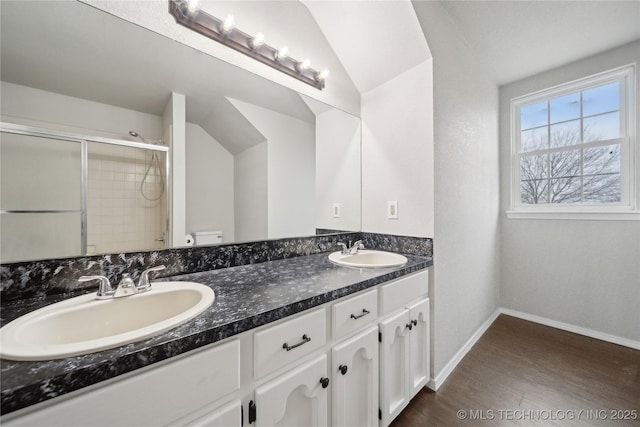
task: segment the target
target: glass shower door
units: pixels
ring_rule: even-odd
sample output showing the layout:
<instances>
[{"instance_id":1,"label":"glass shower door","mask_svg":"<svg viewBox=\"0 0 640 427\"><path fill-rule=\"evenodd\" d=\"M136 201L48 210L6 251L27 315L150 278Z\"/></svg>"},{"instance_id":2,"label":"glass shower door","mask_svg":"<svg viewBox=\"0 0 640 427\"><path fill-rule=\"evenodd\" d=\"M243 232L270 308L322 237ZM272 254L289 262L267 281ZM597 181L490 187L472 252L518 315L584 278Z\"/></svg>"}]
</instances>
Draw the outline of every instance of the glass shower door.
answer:
<instances>
[{"instance_id":1,"label":"glass shower door","mask_svg":"<svg viewBox=\"0 0 640 427\"><path fill-rule=\"evenodd\" d=\"M0 262L5 262L77 256L83 255L86 250L86 209L83 194L83 182L87 182L82 167L86 142L28 135L2 131L0 138Z\"/></svg>"}]
</instances>

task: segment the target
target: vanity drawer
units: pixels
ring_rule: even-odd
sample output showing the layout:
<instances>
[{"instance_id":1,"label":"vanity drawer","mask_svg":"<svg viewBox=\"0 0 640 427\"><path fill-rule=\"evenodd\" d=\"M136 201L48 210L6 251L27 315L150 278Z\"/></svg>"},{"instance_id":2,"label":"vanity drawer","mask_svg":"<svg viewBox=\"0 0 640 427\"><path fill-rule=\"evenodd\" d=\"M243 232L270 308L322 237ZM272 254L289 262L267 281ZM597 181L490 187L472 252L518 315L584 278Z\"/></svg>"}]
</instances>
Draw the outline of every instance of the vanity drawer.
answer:
<instances>
[{"instance_id":1,"label":"vanity drawer","mask_svg":"<svg viewBox=\"0 0 640 427\"><path fill-rule=\"evenodd\" d=\"M418 273L408 276L383 286L380 289L380 310L382 315L387 314L396 309L404 307L408 303L420 297L428 295L428 271L423 271Z\"/></svg>"},{"instance_id":2,"label":"vanity drawer","mask_svg":"<svg viewBox=\"0 0 640 427\"><path fill-rule=\"evenodd\" d=\"M334 304L332 308L332 331L334 339L339 339L363 327L374 320L378 317L378 312L377 289L372 290L357 296L351 297L344 301Z\"/></svg>"},{"instance_id":3,"label":"vanity drawer","mask_svg":"<svg viewBox=\"0 0 640 427\"><path fill-rule=\"evenodd\" d=\"M324 308L299 316L254 334L254 375L257 379L281 367L294 363L302 357L325 345L326 341L326 312Z\"/></svg>"}]
</instances>

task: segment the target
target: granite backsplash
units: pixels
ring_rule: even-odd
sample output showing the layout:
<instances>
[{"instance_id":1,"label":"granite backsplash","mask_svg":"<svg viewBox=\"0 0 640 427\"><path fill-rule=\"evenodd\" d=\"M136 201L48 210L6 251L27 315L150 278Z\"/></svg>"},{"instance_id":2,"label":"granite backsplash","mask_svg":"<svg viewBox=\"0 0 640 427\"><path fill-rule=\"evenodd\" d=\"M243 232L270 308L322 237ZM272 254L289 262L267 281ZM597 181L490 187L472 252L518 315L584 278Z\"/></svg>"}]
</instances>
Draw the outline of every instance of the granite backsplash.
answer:
<instances>
[{"instance_id":1,"label":"granite backsplash","mask_svg":"<svg viewBox=\"0 0 640 427\"><path fill-rule=\"evenodd\" d=\"M206 271L295 257L336 250L337 242L352 242L362 240L366 248L430 257L433 253L433 243L431 238L422 238L358 232L351 233L327 234L305 237L276 239L252 242L134 252L8 263L0 265L0 299L5 302L29 298L42 298L52 294L92 290L97 288L97 282L78 283L77 279L84 275L104 275L113 283L118 283L124 273L129 273L135 281L145 269L157 265L164 264L167 268L152 277L159 278Z\"/></svg>"}]
</instances>

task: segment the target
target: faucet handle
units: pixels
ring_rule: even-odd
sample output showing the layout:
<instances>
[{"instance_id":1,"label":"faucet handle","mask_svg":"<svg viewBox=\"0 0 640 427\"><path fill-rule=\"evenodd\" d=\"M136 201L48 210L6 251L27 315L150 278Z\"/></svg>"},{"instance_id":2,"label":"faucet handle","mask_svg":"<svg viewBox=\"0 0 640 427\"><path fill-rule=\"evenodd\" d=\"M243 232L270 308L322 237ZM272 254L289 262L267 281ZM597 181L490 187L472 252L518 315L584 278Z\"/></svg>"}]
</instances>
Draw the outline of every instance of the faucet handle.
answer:
<instances>
[{"instance_id":1,"label":"faucet handle","mask_svg":"<svg viewBox=\"0 0 640 427\"><path fill-rule=\"evenodd\" d=\"M342 254L344 254L348 253L348 248L346 244L342 242L337 242L336 244L337 246L341 246L342 250L341 249Z\"/></svg>"},{"instance_id":2,"label":"faucet handle","mask_svg":"<svg viewBox=\"0 0 640 427\"><path fill-rule=\"evenodd\" d=\"M80 282L85 282L95 280L100 280L99 288L96 295L96 299L101 299L110 298L115 292L111 285L109 280L107 277L100 275L94 275L92 276L82 276L77 280Z\"/></svg>"},{"instance_id":3,"label":"faucet handle","mask_svg":"<svg viewBox=\"0 0 640 427\"><path fill-rule=\"evenodd\" d=\"M141 274L137 288L138 288L138 291L142 291L147 290L151 288L151 285L149 281L149 273L163 270L166 268L165 265L161 265L147 269Z\"/></svg>"}]
</instances>

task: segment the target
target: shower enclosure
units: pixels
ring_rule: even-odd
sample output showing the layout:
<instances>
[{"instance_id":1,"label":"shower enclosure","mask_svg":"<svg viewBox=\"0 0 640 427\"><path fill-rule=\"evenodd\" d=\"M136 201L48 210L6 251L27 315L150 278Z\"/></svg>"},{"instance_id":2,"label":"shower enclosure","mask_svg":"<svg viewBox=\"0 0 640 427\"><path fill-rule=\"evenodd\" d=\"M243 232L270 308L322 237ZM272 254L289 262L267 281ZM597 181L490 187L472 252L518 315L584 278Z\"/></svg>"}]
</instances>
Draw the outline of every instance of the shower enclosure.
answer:
<instances>
[{"instance_id":1,"label":"shower enclosure","mask_svg":"<svg viewBox=\"0 0 640 427\"><path fill-rule=\"evenodd\" d=\"M168 234L169 214L167 199L170 167L167 146L87 135L8 123L0 123L0 262L10 262L163 248Z\"/></svg>"}]
</instances>

